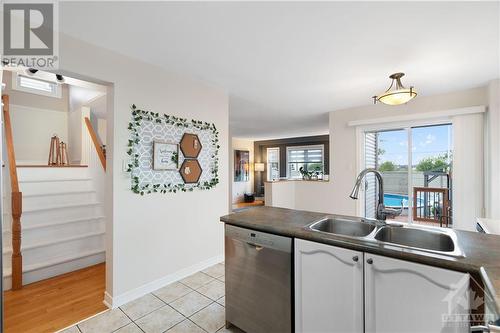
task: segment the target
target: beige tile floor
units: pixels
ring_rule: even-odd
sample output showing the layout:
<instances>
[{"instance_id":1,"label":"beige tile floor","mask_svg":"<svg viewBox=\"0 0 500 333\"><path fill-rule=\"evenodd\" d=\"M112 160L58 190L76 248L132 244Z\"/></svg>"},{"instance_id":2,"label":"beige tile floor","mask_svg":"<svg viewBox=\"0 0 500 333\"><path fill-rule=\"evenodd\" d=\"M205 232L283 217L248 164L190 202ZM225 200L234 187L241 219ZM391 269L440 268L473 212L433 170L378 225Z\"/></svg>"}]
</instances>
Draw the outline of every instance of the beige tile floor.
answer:
<instances>
[{"instance_id":1,"label":"beige tile floor","mask_svg":"<svg viewBox=\"0 0 500 333\"><path fill-rule=\"evenodd\" d=\"M61 332L62 333L187 333L207 333L223 332L238 333L243 332L234 327L226 330L225 326L224 265L220 263L188 277L178 282L173 283L126 304L116 309L110 310L84 321Z\"/></svg>"}]
</instances>

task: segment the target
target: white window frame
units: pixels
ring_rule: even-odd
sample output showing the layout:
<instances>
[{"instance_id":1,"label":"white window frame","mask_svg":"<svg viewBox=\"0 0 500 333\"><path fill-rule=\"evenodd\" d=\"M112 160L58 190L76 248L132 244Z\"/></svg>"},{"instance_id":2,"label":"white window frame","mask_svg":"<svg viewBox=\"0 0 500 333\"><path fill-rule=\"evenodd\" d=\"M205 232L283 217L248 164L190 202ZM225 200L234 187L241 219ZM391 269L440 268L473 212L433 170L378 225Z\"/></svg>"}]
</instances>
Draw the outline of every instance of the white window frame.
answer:
<instances>
[{"instance_id":1,"label":"white window frame","mask_svg":"<svg viewBox=\"0 0 500 333\"><path fill-rule=\"evenodd\" d=\"M35 94L49 97L58 98L62 98L62 89L61 84L54 82L43 80L33 77L25 75L21 75L18 73L13 73L12 78L12 89L15 90ZM20 81L22 77L35 80L46 82L50 84L55 86L54 92L48 92L31 88L25 87L20 85Z\"/></svg>"},{"instance_id":2,"label":"white window frame","mask_svg":"<svg viewBox=\"0 0 500 333\"><path fill-rule=\"evenodd\" d=\"M322 158L321 165L322 163L323 174L325 174L325 166L324 159L325 161L324 148L324 144L319 144L321 145L312 145L292 146L287 146L286 149L286 163L287 179L290 179L289 164L289 155L291 150L304 149L306 150L311 149L320 149L322 153Z\"/></svg>"},{"instance_id":3,"label":"white window frame","mask_svg":"<svg viewBox=\"0 0 500 333\"><path fill-rule=\"evenodd\" d=\"M278 153L278 161L277 159L278 167L278 172L279 176L281 174L280 155L280 148L278 147L269 147L267 148L266 149L266 166L267 170L266 173L266 177L267 181L273 181L273 179L271 179L271 174L270 176L271 171L269 159L269 151L272 150L277 151ZM280 178L278 175L278 179Z\"/></svg>"}]
</instances>

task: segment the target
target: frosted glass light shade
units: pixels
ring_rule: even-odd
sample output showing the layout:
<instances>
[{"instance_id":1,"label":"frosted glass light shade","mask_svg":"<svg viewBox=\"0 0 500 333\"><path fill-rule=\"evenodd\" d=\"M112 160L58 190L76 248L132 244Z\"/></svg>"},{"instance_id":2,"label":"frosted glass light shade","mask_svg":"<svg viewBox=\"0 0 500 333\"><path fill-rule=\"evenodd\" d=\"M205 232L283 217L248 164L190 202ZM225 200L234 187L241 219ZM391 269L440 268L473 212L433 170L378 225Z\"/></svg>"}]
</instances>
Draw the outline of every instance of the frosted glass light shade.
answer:
<instances>
[{"instance_id":1,"label":"frosted glass light shade","mask_svg":"<svg viewBox=\"0 0 500 333\"><path fill-rule=\"evenodd\" d=\"M417 94L413 89L408 89L404 88L406 89L392 90L394 91L388 91L384 93L377 97L377 100L385 104L390 105L398 105L406 103L418 95Z\"/></svg>"},{"instance_id":2,"label":"frosted glass light shade","mask_svg":"<svg viewBox=\"0 0 500 333\"><path fill-rule=\"evenodd\" d=\"M405 74L401 72L389 75L389 77L392 81L390 87L383 93L378 96L373 96L374 100L374 103L381 102L387 105L398 105L406 103L418 95L412 86L409 89L404 87L401 82L401 79Z\"/></svg>"}]
</instances>

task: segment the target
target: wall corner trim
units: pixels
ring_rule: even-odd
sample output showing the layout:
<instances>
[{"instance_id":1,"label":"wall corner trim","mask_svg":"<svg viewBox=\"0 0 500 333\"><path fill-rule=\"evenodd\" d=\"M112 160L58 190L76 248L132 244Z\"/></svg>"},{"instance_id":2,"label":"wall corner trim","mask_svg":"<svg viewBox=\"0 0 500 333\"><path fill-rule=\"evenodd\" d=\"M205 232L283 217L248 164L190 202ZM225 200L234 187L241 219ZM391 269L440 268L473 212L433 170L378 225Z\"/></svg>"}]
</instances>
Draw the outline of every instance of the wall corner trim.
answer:
<instances>
[{"instance_id":1,"label":"wall corner trim","mask_svg":"<svg viewBox=\"0 0 500 333\"><path fill-rule=\"evenodd\" d=\"M172 283L180 280L184 278L221 262L224 261L223 255L218 255L170 274L119 295L113 297L106 292L105 293L103 302L108 308L113 309L117 308L125 304L138 298Z\"/></svg>"},{"instance_id":2,"label":"wall corner trim","mask_svg":"<svg viewBox=\"0 0 500 333\"><path fill-rule=\"evenodd\" d=\"M112 308L113 299L111 295L106 291L104 293L104 297L103 304L110 309Z\"/></svg>"}]
</instances>

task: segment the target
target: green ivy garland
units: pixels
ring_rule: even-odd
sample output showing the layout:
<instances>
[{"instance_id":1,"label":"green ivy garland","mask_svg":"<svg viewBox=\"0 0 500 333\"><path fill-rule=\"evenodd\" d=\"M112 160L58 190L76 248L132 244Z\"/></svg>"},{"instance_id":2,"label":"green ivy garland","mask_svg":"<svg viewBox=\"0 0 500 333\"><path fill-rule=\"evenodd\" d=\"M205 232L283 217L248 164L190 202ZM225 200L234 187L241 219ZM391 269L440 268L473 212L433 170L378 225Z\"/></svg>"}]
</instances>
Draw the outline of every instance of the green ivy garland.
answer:
<instances>
[{"instance_id":1,"label":"green ivy garland","mask_svg":"<svg viewBox=\"0 0 500 333\"><path fill-rule=\"evenodd\" d=\"M214 124L206 122L194 120L188 121L187 119L164 114L162 115L149 111L138 109L134 103L131 108L132 119L128 126L131 133L130 139L128 141L128 147L127 154L130 156L131 160L127 167L127 172L130 172L132 181L131 189L134 193L142 195L152 193L176 193L177 191L186 192L191 191L195 188L202 190L207 190L213 188L219 183L218 172L218 152L220 147L218 137L219 133ZM187 128L195 128L201 130L207 130L211 131L215 138L210 141L215 149L211 157L214 161L210 171L212 175L210 181L201 182L187 186L183 183L175 184L147 184L140 186L139 177L133 175L133 171L139 167L139 155L135 151L136 146L140 141L138 130L142 120L149 121L154 121L155 123L164 124Z\"/></svg>"}]
</instances>

